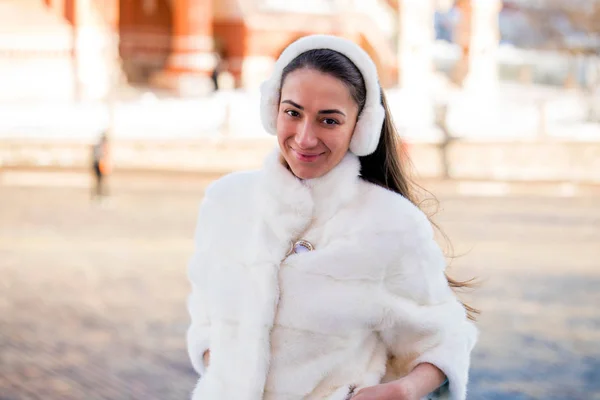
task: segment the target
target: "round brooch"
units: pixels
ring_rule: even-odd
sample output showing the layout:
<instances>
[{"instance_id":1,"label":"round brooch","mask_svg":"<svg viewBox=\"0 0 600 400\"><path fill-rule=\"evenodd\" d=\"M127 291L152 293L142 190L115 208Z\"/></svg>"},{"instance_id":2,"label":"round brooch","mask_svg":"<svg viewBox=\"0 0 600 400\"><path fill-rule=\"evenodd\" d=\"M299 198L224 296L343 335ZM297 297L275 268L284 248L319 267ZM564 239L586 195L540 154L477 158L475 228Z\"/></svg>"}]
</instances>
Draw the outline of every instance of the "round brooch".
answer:
<instances>
[{"instance_id":1,"label":"round brooch","mask_svg":"<svg viewBox=\"0 0 600 400\"><path fill-rule=\"evenodd\" d=\"M295 242L292 242L292 244L289 251L288 250L287 256L294 254L309 252L314 250L314 246L309 242L306 240L301 239Z\"/></svg>"}]
</instances>

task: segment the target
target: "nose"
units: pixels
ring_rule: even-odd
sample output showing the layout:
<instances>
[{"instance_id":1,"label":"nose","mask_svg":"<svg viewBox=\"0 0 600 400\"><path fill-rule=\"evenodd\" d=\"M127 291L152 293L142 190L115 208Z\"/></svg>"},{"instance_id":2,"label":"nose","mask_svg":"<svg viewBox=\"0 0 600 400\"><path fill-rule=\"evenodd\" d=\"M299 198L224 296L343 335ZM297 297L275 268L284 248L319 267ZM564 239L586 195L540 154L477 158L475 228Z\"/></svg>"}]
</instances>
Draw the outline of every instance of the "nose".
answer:
<instances>
[{"instance_id":1,"label":"nose","mask_svg":"<svg viewBox=\"0 0 600 400\"><path fill-rule=\"evenodd\" d=\"M305 121L298 127L299 129L294 138L295 141L298 146L303 149L307 149L315 147L318 143L318 139L314 131L311 127L311 122Z\"/></svg>"}]
</instances>

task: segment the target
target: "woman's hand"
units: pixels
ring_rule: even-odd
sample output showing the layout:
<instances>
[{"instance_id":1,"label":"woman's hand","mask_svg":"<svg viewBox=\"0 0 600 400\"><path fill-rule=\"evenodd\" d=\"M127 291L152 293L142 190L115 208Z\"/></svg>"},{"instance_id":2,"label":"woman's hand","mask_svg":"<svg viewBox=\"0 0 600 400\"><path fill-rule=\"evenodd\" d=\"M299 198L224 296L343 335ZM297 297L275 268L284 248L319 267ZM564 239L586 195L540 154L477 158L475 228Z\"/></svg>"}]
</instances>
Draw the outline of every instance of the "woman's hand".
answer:
<instances>
[{"instance_id":1,"label":"woman's hand","mask_svg":"<svg viewBox=\"0 0 600 400\"><path fill-rule=\"evenodd\" d=\"M423 363L418 365L406 376L398 380L365 388L359 391L351 398L354 400L418 400L440 387L445 379L444 373L432 364L427 363Z\"/></svg>"},{"instance_id":2,"label":"woman's hand","mask_svg":"<svg viewBox=\"0 0 600 400\"><path fill-rule=\"evenodd\" d=\"M210 350L206 350L203 354L203 360L205 367L208 367L210 363Z\"/></svg>"},{"instance_id":3,"label":"woman's hand","mask_svg":"<svg viewBox=\"0 0 600 400\"><path fill-rule=\"evenodd\" d=\"M418 400L419 398L417 395L416 390L411 381L407 379L401 379L396 381L365 388L358 391L356 395L352 397L352 400Z\"/></svg>"}]
</instances>

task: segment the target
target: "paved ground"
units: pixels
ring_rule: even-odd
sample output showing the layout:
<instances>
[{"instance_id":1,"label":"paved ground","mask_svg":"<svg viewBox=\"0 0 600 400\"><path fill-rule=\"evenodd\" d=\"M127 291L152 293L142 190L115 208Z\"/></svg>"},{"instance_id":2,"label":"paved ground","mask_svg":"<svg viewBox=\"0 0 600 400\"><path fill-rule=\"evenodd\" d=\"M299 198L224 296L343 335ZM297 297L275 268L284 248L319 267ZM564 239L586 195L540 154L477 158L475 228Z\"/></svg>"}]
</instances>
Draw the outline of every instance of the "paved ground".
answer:
<instances>
[{"instance_id":1,"label":"paved ground","mask_svg":"<svg viewBox=\"0 0 600 400\"><path fill-rule=\"evenodd\" d=\"M85 189L0 187L0 400L50 399L184 400L195 382L184 348L184 333L188 321L183 301L189 289L184 274L191 247L191 240L197 205L203 190L180 183L157 190L133 187L116 191L109 208L91 206ZM484 310L479 323L482 334L473 362L470 399L509 400L534 399L557 400L600 400L600 198L468 198L444 194L441 198L443 208L437 219L452 239L457 254L452 270L460 276L479 275L483 285L472 297L476 306Z\"/></svg>"}]
</instances>

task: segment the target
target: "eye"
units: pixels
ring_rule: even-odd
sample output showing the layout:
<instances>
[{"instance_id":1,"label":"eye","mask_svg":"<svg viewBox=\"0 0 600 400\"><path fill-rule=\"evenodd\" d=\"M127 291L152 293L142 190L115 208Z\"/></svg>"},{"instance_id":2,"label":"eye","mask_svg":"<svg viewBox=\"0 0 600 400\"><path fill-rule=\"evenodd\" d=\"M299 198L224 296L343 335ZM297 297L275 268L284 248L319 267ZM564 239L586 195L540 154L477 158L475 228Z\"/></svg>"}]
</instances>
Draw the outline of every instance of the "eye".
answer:
<instances>
[{"instance_id":1,"label":"eye","mask_svg":"<svg viewBox=\"0 0 600 400\"><path fill-rule=\"evenodd\" d=\"M339 122L337 120L330 118L324 118L322 122L326 125L339 125Z\"/></svg>"},{"instance_id":2,"label":"eye","mask_svg":"<svg viewBox=\"0 0 600 400\"><path fill-rule=\"evenodd\" d=\"M300 115L300 113L294 110L293 110L290 109L285 111L286 114L292 117L299 117Z\"/></svg>"}]
</instances>

